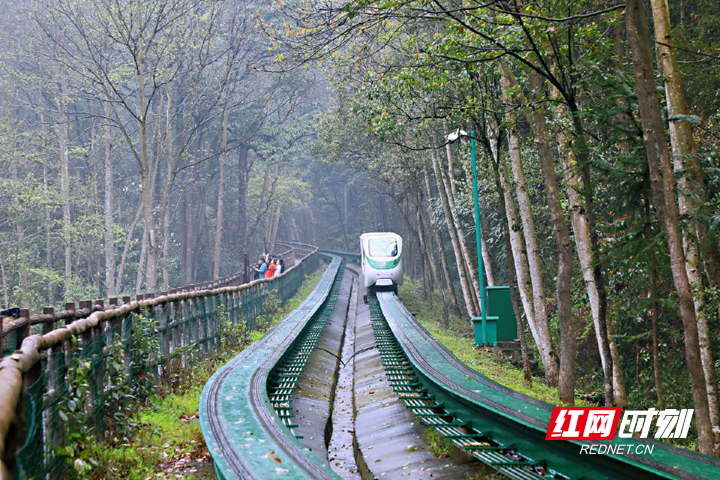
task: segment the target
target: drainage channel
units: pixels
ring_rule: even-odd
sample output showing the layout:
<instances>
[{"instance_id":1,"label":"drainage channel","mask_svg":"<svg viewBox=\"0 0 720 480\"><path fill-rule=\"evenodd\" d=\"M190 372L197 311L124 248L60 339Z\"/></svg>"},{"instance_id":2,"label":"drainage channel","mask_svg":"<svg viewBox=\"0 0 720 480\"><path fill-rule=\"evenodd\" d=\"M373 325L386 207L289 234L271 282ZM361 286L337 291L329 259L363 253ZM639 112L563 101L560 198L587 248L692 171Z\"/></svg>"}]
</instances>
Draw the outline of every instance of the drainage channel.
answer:
<instances>
[{"instance_id":1,"label":"drainage channel","mask_svg":"<svg viewBox=\"0 0 720 480\"><path fill-rule=\"evenodd\" d=\"M358 464L363 464L357 446L355 431L354 396L353 397L355 358L355 323L357 311L358 290L359 284L356 272L348 269L352 274L352 288L341 342L340 365L336 378L332 411L328 450L328 460L331 468L345 480L362 480Z\"/></svg>"}]
</instances>

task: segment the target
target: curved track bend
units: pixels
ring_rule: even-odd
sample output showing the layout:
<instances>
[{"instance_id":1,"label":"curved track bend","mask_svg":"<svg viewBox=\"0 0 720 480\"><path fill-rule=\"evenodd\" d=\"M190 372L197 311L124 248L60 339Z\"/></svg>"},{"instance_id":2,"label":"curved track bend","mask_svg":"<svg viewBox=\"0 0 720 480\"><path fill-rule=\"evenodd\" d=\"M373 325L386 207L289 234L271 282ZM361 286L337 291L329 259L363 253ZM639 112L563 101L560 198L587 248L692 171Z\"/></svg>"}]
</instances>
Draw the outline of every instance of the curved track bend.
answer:
<instances>
[{"instance_id":1,"label":"curved track bend","mask_svg":"<svg viewBox=\"0 0 720 480\"><path fill-rule=\"evenodd\" d=\"M318 285L296 310L215 374L204 388L200 409L201 425L220 478L419 478L462 478L474 465L445 460L443 466L422 446L421 423L438 431L460 448L506 477L518 479L555 478L601 479L670 478L699 479L720 478L720 460L656 442L653 455L579 455L581 442L544 440L553 406L501 386L461 362L424 330L392 292L378 292L366 305L360 300L365 291L357 280L358 270L344 260L359 261L359 255L340 252L318 251L331 261ZM624 444L641 440L621 439ZM350 410L354 418L346 420Z\"/></svg>"}]
</instances>

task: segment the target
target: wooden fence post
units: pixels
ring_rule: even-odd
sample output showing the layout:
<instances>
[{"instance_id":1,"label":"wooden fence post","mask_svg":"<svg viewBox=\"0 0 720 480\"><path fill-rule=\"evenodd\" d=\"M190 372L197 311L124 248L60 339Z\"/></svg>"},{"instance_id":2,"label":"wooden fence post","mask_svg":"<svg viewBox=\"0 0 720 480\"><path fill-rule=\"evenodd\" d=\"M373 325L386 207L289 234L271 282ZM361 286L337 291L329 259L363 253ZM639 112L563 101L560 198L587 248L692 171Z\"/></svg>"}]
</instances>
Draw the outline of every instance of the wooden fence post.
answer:
<instances>
[{"instance_id":1,"label":"wooden fence post","mask_svg":"<svg viewBox=\"0 0 720 480\"><path fill-rule=\"evenodd\" d=\"M103 336L105 329L104 322L98 322L97 326L91 328L91 342L92 348L96 348L98 356L96 366L94 365L90 372L90 378L93 391L94 400L98 400L98 405L95 406L95 431L100 439L104 438L104 433L106 429L104 426L104 417L101 412L106 407L102 398L104 390L105 376L106 346L106 342ZM103 299L97 299L90 307L90 314L98 310L104 311L105 305Z\"/></svg>"},{"instance_id":2,"label":"wooden fence post","mask_svg":"<svg viewBox=\"0 0 720 480\"><path fill-rule=\"evenodd\" d=\"M111 334L107 336L106 340L109 346L114 340L114 334L118 331L118 327L121 327L121 317L115 317L110 320L110 324L107 328L111 329ZM109 299L109 309L114 309L118 307L118 297L113 297Z\"/></svg>"},{"instance_id":3,"label":"wooden fence post","mask_svg":"<svg viewBox=\"0 0 720 480\"><path fill-rule=\"evenodd\" d=\"M183 368L187 367L187 363L190 355L192 355L193 345L193 331L192 304L192 299L187 298L182 301L181 311L182 315L182 341L184 350L182 364Z\"/></svg>"},{"instance_id":4,"label":"wooden fence post","mask_svg":"<svg viewBox=\"0 0 720 480\"><path fill-rule=\"evenodd\" d=\"M195 297L194 302L196 323L197 325L198 340L200 343L200 348L202 352L202 358L206 358L208 350L207 340L207 318L206 297Z\"/></svg>"},{"instance_id":5,"label":"wooden fence post","mask_svg":"<svg viewBox=\"0 0 720 480\"><path fill-rule=\"evenodd\" d=\"M158 344L157 367L155 370L157 373L157 380L155 383L159 385L163 374L165 362L166 362L169 349L168 346L168 314L169 304L159 305L155 308L155 317L157 322L158 338ZM167 292L160 295L166 296Z\"/></svg>"},{"instance_id":6,"label":"wooden fence post","mask_svg":"<svg viewBox=\"0 0 720 480\"><path fill-rule=\"evenodd\" d=\"M171 306L169 324L172 325L172 337L171 354L175 357L175 351L179 348L181 348L182 324L181 325L182 315L180 309L182 303L176 300L171 303Z\"/></svg>"},{"instance_id":7,"label":"wooden fence post","mask_svg":"<svg viewBox=\"0 0 720 480\"><path fill-rule=\"evenodd\" d=\"M42 449L42 408L31 408L32 406L28 404L27 399L35 393L39 398L35 398L34 401L41 402L45 387L39 387L34 384L43 379L42 374L42 360L38 360L30 369L22 375L23 391L17 406L17 432L15 438L17 443L12 446L14 452L20 449L24 444L33 446L33 450L38 449ZM23 340L29 336L30 332L30 313L28 309L20 309L19 317L24 323L18 332L17 343L16 348L19 349ZM28 431L29 425L35 425L35 431ZM33 422L28 417L29 413L34 415ZM40 389L39 395L35 390Z\"/></svg>"},{"instance_id":8,"label":"wooden fence post","mask_svg":"<svg viewBox=\"0 0 720 480\"><path fill-rule=\"evenodd\" d=\"M130 313L121 319L121 342L123 346L124 355L125 357L126 369L128 376L128 381L132 382L132 364L131 353L132 331L133 327L132 323L132 313ZM123 296L123 304L131 304L131 296Z\"/></svg>"},{"instance_id":9,"label":"wooden fence post","mask_svg":"<svg viewBox=\"0 0 720 480\"><path fill-rule=\"evenodd\" d=\"M19 318L22 319L22 325L17 331L16 349L19 349L22 344L23 340L29 336L30 332L30 313L28 309L21 309L19 314Z\"/></svg>"}]
</instances>

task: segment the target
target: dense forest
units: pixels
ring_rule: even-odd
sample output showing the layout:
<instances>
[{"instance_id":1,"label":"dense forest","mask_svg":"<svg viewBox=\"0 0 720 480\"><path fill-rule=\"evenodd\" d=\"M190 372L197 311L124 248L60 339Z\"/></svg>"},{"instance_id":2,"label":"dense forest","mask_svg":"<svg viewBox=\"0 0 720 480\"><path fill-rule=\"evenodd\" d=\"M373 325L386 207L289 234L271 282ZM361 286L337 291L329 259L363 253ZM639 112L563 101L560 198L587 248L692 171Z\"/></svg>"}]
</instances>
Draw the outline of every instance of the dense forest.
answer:
<instances>
[{"instance_id":1,"label":"dense forest","mask_svg":"<svg viewBox=\"0 0 720 480\"><path fill-rule=\"evenodd\" d=\"M244 257L272 250L277 239L292 239L339 250L356 250L360 232L393 230L404 236L408 274L419 280L428 299L435 290L447 315L479 316L480 306L470 166L470 133L477 147L485 277L488 285L510 285L515 312L523 331L526 370L537 368L568 404L581 392L603 404L641 408L694 408L697 448L707 454L720 454L718 359L720 323L720 18L715 0L548 1L490 0L290 0L272 3L193 0L3 0L0 59L0 198L0 304L33 308L77 299L166 290L240 271Z\"/></svg>"}]
</instances>

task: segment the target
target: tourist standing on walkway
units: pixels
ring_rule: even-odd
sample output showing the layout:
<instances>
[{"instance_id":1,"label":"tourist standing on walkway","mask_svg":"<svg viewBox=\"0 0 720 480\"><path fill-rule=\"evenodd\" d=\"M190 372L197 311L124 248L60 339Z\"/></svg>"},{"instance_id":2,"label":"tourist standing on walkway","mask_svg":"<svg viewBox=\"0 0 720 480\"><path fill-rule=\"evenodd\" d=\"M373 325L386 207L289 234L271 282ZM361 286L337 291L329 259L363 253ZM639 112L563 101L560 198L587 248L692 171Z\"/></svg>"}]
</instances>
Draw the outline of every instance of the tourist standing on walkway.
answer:
<instances>
[{"instance_id":1,"label":"tourist standing on walkway","mask_svg":"<svg viewBox=\"0 0 720 480\"><path fill-rule=\"evenodd\" d=\"M268 264L267 270L265 274L265 278L272 278L275 274L277 267L277 261L275 260L271 260L269 266Z\"/></svg>"},{"instance_id":2,"label":"tourist standing on walkway","mask_svg":"<svg viewBox=\"0 0 720 480\"><path fill-rule=\"evenodd\" d=\"M268 267L266 260L263 258L258 261L259 265L257 271L257 275L256 279L260 279L264 278L267 271Z\"/></svg>"}]
</instances>

